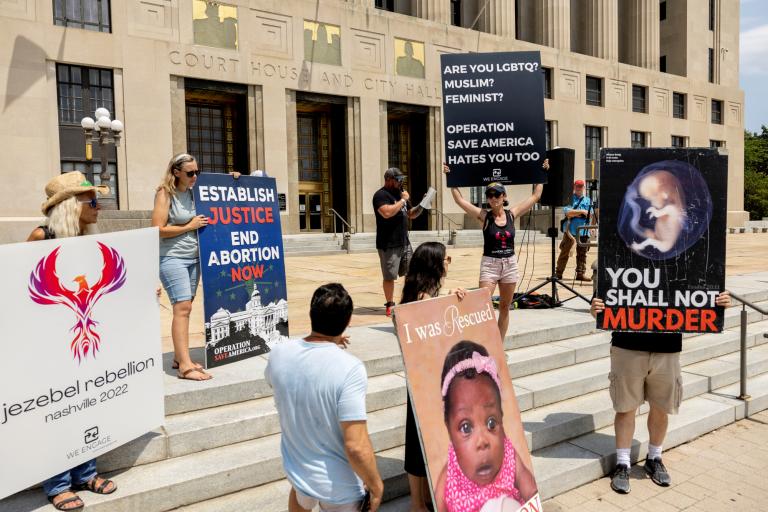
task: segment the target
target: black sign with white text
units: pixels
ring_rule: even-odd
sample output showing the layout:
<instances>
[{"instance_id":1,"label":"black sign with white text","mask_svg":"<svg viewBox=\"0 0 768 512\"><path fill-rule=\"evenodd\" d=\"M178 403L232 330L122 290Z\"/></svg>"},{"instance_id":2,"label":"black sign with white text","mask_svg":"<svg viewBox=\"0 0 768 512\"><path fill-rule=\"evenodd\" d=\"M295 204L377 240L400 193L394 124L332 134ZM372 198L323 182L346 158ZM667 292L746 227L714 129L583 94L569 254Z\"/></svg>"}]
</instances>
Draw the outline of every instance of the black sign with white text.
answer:
<instances>
[{"instance_id":1,"label":"black sign with white text","mask_svg":"<svg viewBox=\"0 0 768 512\"><path fill-rule=\"evenodd\" d=\"M543 95L544 77L540 64L540 52L505 52L501 53L441 54L441 62L446 154L446 162L452 170L447 179L449 187L479 186L494 182L509 184L544 183L548 180L542 168L546 149Z\"/></svg>"},{"instance_id":2,"label":"black sign with white text","mask_svg":"<svg viewBox=\"0 0 768 512\"><path fill-rule=\"evenodd\" d=\"M616 331L716 333L723 329L723 308L716 306L715 299L725 285L725 247L728 164L727 157L709 149L602 149L601 154L598 296L605 300L606 310L597 317L597 328Z\"/></svg>"}]
</instances>

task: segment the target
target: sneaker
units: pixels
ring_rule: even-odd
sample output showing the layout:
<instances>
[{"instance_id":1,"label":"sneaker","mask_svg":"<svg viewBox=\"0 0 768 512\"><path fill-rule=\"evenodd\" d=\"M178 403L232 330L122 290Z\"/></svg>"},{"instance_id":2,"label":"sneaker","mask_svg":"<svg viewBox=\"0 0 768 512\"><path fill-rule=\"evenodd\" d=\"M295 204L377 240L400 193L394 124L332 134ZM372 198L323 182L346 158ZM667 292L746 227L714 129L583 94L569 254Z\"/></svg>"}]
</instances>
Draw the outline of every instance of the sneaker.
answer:
<instances>
[{"instance_id":1,"label":"sneaker","mask_svg":"<svg viewBox=\"0 0 768 512\"><path fill-rule=\"evenodd\" d=\"M386 307L385 313L387 317L391 317L392 313L392 307L396 306L394 302L388 302L386 303L385 304L385 309Z\"/></svg>"},{"instance_id":2,"label":"sneaker","mask_svg":"<svg viewBox=\"0 0 768 512\"><path fill-rule=\"evenodd\" d=\"M660 457L651 460L647 459L644 466L645 471L651 478L654 483L660 486L666 487L671 484L671 478Z\"/></svg>"},{"instance_id":3,"label":"sneaker","mask_svg":"<svg viewBox=\"0 0 768 512\"><path fill-rule=\"evenodd\" d=\"M611 476L611 488L616 492L622 494L627 494L631 491L629 477L629 467L622 464L616 466L616 468Z\"/></svg>"}]
</instances>

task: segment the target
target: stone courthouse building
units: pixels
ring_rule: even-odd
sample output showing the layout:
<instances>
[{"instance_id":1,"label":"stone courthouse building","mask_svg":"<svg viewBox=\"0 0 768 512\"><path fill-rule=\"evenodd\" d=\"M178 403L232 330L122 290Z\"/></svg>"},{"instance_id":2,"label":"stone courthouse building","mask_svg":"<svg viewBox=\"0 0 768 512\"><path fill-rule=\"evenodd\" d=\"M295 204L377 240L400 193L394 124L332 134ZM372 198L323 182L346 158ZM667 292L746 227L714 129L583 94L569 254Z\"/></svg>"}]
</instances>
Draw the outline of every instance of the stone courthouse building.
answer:
<instances>
[{"instance_id":1,"label":"stone courthouse building","mask_svg":"<svg viewBox=\"0 0 768 512\"><path fill-rule=\"evenodd\" d=\"M433 186L439 191L435 206L459 223L465 216L452 202L440 169L443 149L439 60L446 53L540 50L545 76L545 109L549 145L576 149L576 177L589 173L601 147L725 147L729 155L728 225L741 225L747 217L743 207L743 93L739 87L739 0L181 0L0 0L0 176L5 184L0 191L0 242L20 241L39 220L45 182L58 173L79 169L99 182L99 147L94 147L94 160L87 160L81 120L103 106L125 125L121 145L108 151L114 206L127 216L152 209L154 191L172 154L186 150L198 158L202 171L227 172L263 169L277 179L278 192L284 195L283 227L286 233L330 231L333 227L332 209L362 232L375 229L371 197L382 184L383 169L395 165L404 171L414 198ZM414 229L431 229L435 216L414 220ZM531 189L524 186L513 188L513 200ZM477 201L477 190L464 192Z\"/></svg>"}]
</instances>

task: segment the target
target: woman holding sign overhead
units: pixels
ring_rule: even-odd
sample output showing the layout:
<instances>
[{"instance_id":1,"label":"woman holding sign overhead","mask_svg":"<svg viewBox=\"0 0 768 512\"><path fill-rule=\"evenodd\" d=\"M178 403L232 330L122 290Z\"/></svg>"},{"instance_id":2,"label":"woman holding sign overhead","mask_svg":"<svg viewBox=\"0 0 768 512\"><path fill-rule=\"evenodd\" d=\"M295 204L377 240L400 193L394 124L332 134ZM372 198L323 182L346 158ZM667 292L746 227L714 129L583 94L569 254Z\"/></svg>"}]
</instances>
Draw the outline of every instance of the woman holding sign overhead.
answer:
<instances>
[{"instance_id":1,"label":"woman holding sign overhead","mask_svg":"<svg viewBox=\"0 0 768 512\"><path fill-rule=\"evenodd\" d=\"M451 189L454 200L465 212L481 221L484 244L480 270L479 287L487 288L492 296L498 284L500 295L498 325L503 340L507 331L509 316L509 310L519 278L518 268L514 245L515 230L514 219L528 212L540 199L543 188L543 184L536 184L532 194L524 200L508 209L504 208L507 203L506 189L502 183L490 183L484 191L490 209L483 209L466 200L457 187ZM549 162L547 158L542 165L545 170L549 170ZM444 162L443 171L450 174L450 168Z\"/></svg>"}]
</instances>

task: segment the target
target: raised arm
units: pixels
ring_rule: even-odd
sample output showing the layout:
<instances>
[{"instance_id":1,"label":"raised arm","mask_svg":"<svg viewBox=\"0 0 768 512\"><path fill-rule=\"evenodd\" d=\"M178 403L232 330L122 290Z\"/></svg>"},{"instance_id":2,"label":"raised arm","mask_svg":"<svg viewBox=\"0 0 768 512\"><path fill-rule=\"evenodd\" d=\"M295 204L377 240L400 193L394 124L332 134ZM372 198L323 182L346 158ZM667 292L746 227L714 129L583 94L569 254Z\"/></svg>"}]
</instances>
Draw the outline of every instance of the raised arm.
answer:
<instances>
[{"instance_id":1,"label":"raised arm","mask_svg":"<svg viewBox=\"0 0 768 512\"><path fill-rule=\"evenodd\" d=\"M457 205L468 214L479 219L481 221L485 219L486 212L482 208L478 207L465 199L458 188L451 188L451 193ZM443 163L443 171L447 176L451 171L449 167L446 163Z\"/></svg>"},{"instance_id":2,"label":"raised arm","mask_svg":"<svg viewBox=\"0 0 768 512\"><path fill-rule=\"evenodd\" d=\"M510 208L510 211L515 219L531 210L532 207L540 200L543 189L543 184L536 184L531 195L524 200ZM549 170L549 162L546 158L543 163L542 168L547 171Z\"/></svg>"}]
</instances>

